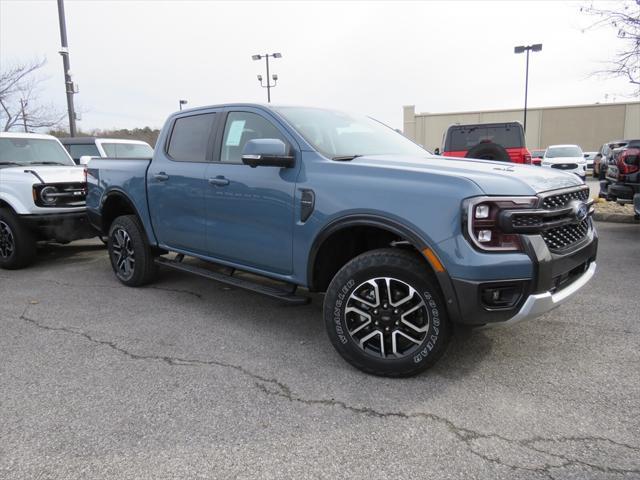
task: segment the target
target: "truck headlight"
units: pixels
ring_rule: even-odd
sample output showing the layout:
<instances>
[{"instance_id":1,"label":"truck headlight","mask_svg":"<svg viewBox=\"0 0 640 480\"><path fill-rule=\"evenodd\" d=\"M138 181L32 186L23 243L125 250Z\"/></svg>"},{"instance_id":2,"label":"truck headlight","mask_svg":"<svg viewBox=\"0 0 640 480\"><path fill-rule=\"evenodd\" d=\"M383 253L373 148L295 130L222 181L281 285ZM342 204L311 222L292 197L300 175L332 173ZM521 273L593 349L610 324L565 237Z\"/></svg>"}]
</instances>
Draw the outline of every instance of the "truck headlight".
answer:
<instances>
[{"instance_id":1,"label":"truck headlight","mask_svg":"<svg viewBox=\"0 0 640 480\"><path fill-rule=\"evenodd\" d=\"M463 206L463 211L466 235L474 246L484 251L522 251L522 246L519 233L504 232L500 226L500 215L503 210L533 209L538 204L538 197L480 197L466 200Z\"/></svg>"}]
</instances>

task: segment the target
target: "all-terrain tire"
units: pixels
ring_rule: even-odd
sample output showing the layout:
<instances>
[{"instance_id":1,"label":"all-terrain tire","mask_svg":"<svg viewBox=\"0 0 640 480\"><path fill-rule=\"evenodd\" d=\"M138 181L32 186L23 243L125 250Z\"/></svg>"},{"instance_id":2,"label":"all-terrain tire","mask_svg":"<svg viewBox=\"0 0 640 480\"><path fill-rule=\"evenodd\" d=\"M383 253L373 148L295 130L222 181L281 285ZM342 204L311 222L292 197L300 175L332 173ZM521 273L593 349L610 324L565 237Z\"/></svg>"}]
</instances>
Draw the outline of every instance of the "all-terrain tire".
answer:
<instances>
[{"instance_id":1,"label":"all-terrain tire","mask_svg":"<svg viewBox=\"0 0 640 480\"><path fill-rule=\"evenodd\" d=\"M4 208L0 208L0 268L7 269L19 269L27 266L34 261L36 254L36 242L33 234L19 219L10 209Z\"/></svg>"},{"instance_id":2,"label":"all-terrain tire","mask_svg":"<svg viewBox=\"0 0 640 480\"><path fill-rule=\"evenodd\" d=\"M363 253L343 266L332 280L326 293L324 304L324 318L329 338L336 349L347 362L364 372L380 376L403 377L414 375L433 365L444 353L450 337L450 327L444 301L435 277L423 260L415 253L395 248L386 248Z\"/></svg>"},{"instance_id":3,"label":"all-terrain tire","mask_svg":"<svg viewBox=\"0 0 640 480\"><path fill-rule=\"evenodd\" d=\"M154 254L148 242L143 228L138 218L134 215L125 215L116 218L111 225L107 243L108 251L112 267L117 278L125 285L134 287L149 284L157 275L157 266L154 262Z\"/></svg>"}]
</instances>

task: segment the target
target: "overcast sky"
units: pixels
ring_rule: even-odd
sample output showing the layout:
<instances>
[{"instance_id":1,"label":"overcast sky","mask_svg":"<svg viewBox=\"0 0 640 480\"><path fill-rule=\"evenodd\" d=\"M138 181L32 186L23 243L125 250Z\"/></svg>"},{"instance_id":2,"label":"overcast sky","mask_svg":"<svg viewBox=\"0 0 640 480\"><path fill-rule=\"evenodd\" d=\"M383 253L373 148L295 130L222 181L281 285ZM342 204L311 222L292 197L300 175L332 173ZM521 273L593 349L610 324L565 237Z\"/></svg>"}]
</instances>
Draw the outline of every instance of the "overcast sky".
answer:
<instances>
[{"instance_id":1,"label":"overcast sky","mask_svg":"<svg viewBox=\"0 0 640 480\"><path fill-rule=\"evenodd\" d=\"M578 11L584 2L543 1L353 2L315 2L117 1L67 0L65 4L72 72L81 90L75 99L82 116L81 129L144 126L160 127L168 114L178 108L178 99L186 98L192 106L238 101L266 102L266 90L260 88L255 75L264 73L264 63L250 60L254 53L281 52L283 57L272 62L271 71L279 76L278 86L271 92L274 103L326 106L364 113L401 128L403 105L415 104L418 111L441 112L520 107L523 103L525 56L513 54L514 45L543 43L543 51L531 56L529 106L543 106L603 102L633 91L625 81L589 77L620 45L609 28L581 31L593 20ZM3 65L46 56L46 80L41 97L65 109L65 102L56 1L0 0L0 60Z\"/></svg>"}]
</instances>

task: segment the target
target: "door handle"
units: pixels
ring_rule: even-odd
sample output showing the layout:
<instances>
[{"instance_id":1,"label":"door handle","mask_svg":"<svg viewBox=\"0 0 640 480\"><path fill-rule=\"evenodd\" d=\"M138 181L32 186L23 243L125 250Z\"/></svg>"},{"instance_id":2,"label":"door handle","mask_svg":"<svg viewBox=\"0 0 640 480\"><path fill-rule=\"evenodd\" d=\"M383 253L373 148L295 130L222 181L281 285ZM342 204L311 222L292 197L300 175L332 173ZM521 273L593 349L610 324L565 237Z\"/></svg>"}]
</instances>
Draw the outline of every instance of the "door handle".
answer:
<instances>
[{"instance_id":1,"label":"door handle","mask_svg":"<svg viewBox=\"0 0 640 480\"><path fill-rule=\"evenodd\" d=\"M159 181L166 181L170 178L169 177L165 172L160 172L156 174L154 174L154 178Z\"/></svg>"},{"instance_id":2,"label":"door handle","mask_svg":"<svg viewBox=\"0 0 640 480\"><path fill-rule=\"evenodd\" d=\"M230 181L226 178L225 177L220 175L213 178L209 178L209 180L208 181L210 185L217 186L224 186L229 185Z\"/></svg>"}]
</instances>

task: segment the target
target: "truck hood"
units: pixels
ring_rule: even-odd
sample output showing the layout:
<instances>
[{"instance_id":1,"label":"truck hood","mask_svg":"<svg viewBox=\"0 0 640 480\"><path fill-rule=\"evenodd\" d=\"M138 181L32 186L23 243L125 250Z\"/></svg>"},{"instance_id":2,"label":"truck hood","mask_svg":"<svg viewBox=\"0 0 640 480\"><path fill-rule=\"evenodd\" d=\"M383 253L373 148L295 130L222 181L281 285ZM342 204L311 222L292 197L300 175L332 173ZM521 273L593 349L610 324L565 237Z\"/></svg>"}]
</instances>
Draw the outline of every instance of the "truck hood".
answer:
<instances>
[{"instance_id":1,"label":"truck hood","mask_svg":"<svg viewBox=\"0 0 640 480\"><path fill-rule=\"evenodd\" d=\"M59 166L53 165L49 166L33 165L31 166L13 166L0 169L0 173L4 179L16 179L20 178L24 182L26 177L34 181L30 183L40 183L39 179L31 172L35 172L45 183L69 183L84 182L84 168L77 166Z\"/></svg>"},{"instance_id":2,"label":"truck hood","mask_svg":"<svg viewBox=\"0 0 640 480\"><path fill-rule=\"evenodd\" d=\"M555 169L546 169L536 166L523 165L505 162L464 159L452 157L430 156L419 157L390 155L370 155L357 157L349 162L359 165L372 167L405 170L410 172L431 174L445 177L450 176L463 177L474 183L487 195L531 195L546 191L582 185L581 181L576 175L559 171Z\"/></svg>"}]
</instances>

